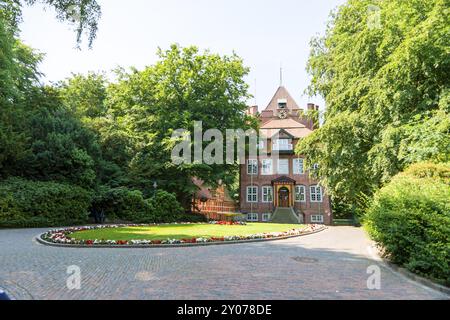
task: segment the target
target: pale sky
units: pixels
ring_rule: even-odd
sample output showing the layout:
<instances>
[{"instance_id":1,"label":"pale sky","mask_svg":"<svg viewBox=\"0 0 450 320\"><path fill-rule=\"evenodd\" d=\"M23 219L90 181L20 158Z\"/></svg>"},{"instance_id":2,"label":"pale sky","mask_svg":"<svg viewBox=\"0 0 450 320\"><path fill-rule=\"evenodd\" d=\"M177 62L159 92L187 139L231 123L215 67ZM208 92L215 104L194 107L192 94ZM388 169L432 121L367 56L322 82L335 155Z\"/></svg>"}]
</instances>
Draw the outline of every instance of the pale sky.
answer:
<instances>
[{"instance_id":1,"label":"pale sky","mask_svg":"<svg viewBox=\"0 0 450 320\"><path fill-rule=\"evenodd\" d=\"M313 36L324 33L330 12L346 0L145 0L99 0L103 14L99 24L99 30L92 50L87 49L85 40L81 51L75 48L75 34L68 25L57 21L52 10L44 11L43 7L38 5L24 10L24 22L21 26L21 37L25 43L47 55L40 69L45 75L44 81L49 82L61 80L75 73L85 73L89 71L108 71L119 66L127 68L133 66L140 69L155 62L157 47L167 49L173 42L185 46L193 45L221 54L229 54L235 52L244 59L244 64L252 69L247 81L260 109L265 108L280 83L280 64L283 68L283 83L303 109L309 101L324 107L324 103L321 97L310 98L303 94L310 80L305 70L310 49L309 42ZM255 104L252 99L248 104Z\"/></svg>"}]
</instances>

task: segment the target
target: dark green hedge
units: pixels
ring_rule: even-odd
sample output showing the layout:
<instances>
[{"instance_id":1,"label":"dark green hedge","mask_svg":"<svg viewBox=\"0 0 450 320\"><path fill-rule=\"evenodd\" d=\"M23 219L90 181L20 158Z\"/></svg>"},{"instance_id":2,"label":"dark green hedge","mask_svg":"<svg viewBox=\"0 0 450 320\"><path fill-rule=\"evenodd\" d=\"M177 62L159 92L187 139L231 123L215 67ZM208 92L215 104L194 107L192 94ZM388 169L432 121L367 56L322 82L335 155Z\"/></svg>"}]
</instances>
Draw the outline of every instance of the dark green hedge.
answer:
<instances>
[{"instance_id":1,"label":"dark green hedge","mask_svg":"<svg viewBox=\"0 0 450 320\"><path fill-rule=\"evenodd\" d=\"M200 222L206 222L205 217L198 215L190 215L186 214L174 195L164 191L158 191L154 198L145 199L140 191L123 188L113 188L103 187L95 193L95 196L80 187L52 182L40 182L25 180L17 178L13 178L0 182L0 227L50 227L86 224L89 220L89 212L103 212L109 222L144 223Z\"/></svg>"},{"instance_id":2,"label":"dark green hedge","mask_svg":"<svg viewBox=\"0 0 450 320\"><path fill-rule=\"evenodd\" d=\"M0 227L44 227L73 225L86 223L88 219L88 211L91 201L91 197L90 193L79 187L51 182L38 182L25 180L16 178L12 178L0 183Z\"/></svg>"},{"instance_id":3,"label":"dark green hedge","mask_svg":"<svg viewBox=\"0 0 450 320\"><path fill-rule=\"evenodd\" d=\"M448 177L450 166L446 165L446 171L441 164L433 169L433 164L419 164L414 166L396 177L376 194L366 216L366 225L370 234L384 249L387 256L391 261L412 271L439 281L450 286L450 186L444 177Z\"/></svg>"},{"instance_id":4,"label":"dark green hedge","mask_svg":"<svg viewBox=\"0 0 450 320\"><path fill-rule=\"evenodd\" d=\"M108 221L140 223L166 223L184 221L189 221L199 219L199 217L193 216L185 216L183 208L181 207L174 194L163 191L158 191L155 196L149 199L145 199L140 191L136 190L130 190L126 188L103 188L94 199L92 209L104 213Z\"/></svg>"},{"instance_id":5,"label":"dark green hedge","mask_svg":"<svg viewBox=\"0 0 450 320\"><path fill-rule=\"evenodd\" d=\"M92 207L92 211L103 212L108 220L109 221L139 222L148 214L150 209L141 192L137 190L131 190L124 187L114 188L102 187L97 193L93 200Z\"/></svg>"}]
</instances>

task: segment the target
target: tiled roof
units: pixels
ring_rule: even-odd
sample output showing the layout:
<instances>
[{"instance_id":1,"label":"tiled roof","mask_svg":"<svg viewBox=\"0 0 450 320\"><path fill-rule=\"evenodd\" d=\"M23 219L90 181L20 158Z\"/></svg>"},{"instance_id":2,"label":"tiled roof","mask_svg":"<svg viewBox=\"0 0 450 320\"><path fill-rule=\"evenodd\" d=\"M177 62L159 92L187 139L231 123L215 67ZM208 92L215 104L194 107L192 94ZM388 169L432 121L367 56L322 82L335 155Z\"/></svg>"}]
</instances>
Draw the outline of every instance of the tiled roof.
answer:
<instances>
[{"instance_id":1,"label":"tiled roof","mask_svg":"<svg viewBox=\"0 0 450 320\"><path fill-rule=\"evenodd\" d=\"M265 138L270 138L274 136L280 132L280 130L284 130L291 135L296 138L302 138L306 137L313 132L303 124L298 122L293 119L289 118L284 120L277 119L271 120L263 125L260 131L262 136L267 137Z\"/></svg>"},{"instance_id":2,"label":"tiled roof","mask_svg":"<svg viewBox=\"0 0 450 320\"><path fill-rule=\"evenodd\" d=\"M305 127L303 128L287 129L283 129L287 132L291 135L296 138L303 138L309 136L312 132L311 130ZM271 138L280 132L282 129L261 129L260 132L261 135L266 138Z\"/></svg>"},{"instance_id":3,"label":"tiled roof","mask_svg":"<svg viewBox=\"0 0 450 320\"><path fill-rule=\"evenodd\" d=\"M305 125L293 119L289 118L287 119L275 119L268 122L264 124L261 128L264 129L281 129L306 128Z\"/></svg>"}]
</instances>

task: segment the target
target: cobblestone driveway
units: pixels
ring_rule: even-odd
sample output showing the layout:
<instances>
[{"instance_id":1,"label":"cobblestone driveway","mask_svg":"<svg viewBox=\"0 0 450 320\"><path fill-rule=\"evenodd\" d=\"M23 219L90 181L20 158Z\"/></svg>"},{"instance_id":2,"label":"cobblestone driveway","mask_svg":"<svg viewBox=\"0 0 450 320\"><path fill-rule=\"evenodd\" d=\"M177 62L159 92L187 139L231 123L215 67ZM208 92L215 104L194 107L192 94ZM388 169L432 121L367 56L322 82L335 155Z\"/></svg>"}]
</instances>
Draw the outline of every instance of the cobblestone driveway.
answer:
<instances>
[{"instance_id":1,"label":"cobblestone driveway","mask_svg":"<svg viewBox=\"0 0 450 320\"><path fill-rule=\"evenodd\" d=\"M417 284L386 268L370 254L371 243L361 229L339 227L306 237L275 242L205 247L165 249L79 249L47 247L34 242L34 236L47 230L42 229L22 230L0 230L0 286L16 299L405 299L448 299L445 295ZM367 290L367 268L372 265L380 265L382 274L381 290ZM81 268L81 289L69 291L66 286L67 268L74 264Z\"/></svg>"}]
</instances>

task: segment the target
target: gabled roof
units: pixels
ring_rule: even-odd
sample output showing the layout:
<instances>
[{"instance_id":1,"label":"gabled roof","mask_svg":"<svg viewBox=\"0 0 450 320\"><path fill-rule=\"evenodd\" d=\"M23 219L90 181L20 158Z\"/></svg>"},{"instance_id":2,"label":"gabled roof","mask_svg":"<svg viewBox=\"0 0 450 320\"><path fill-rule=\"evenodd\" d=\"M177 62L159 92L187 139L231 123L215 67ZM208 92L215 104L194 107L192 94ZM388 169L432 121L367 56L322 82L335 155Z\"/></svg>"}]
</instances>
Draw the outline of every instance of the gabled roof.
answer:
<instances>
[{"instance_id":1,"label":"gabled roof","mask_svg":"<svg viewBox=\"0 0 450 320\"><path fill-rule=\"evenodd\" d=\"M291 110L295 110L300 109L299 107L293 98L284 86L280 86L276 92L274 96L265 110L267 111L274 110L278 110L278 100L282 100L283 99L287 100L287 109Z\"/></svg>"}]
</instances>

